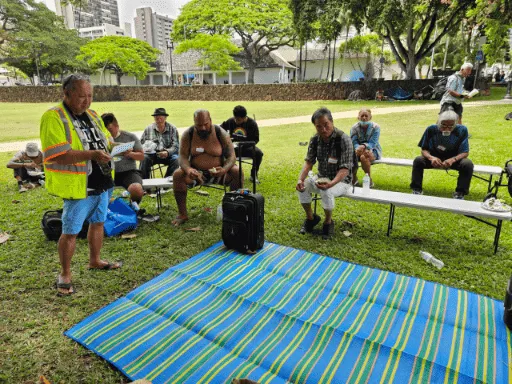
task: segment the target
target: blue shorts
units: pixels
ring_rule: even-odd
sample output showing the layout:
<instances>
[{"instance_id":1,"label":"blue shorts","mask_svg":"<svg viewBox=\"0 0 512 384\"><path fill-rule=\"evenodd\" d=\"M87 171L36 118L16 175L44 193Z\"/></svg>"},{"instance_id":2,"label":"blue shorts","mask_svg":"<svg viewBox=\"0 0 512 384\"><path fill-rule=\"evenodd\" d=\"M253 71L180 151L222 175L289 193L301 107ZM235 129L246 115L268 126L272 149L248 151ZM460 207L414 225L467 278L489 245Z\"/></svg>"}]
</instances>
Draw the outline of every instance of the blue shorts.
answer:
<instances>
[{"instance_id":1,"label":"blue shorts","mask_svg":"<svg viewBox=\"0 0 512 384\"><path fill-rule=\"evenodd\" d=\"M107 209L109 201L109 191L106 191L98 195L89 196L84 199L76 200L64 199L64 202L62 218L62 234L75 235L81 231L83 224L86 220L90 223L101 223L105 222L107 214Z\"/></svg>"}]
</instances>

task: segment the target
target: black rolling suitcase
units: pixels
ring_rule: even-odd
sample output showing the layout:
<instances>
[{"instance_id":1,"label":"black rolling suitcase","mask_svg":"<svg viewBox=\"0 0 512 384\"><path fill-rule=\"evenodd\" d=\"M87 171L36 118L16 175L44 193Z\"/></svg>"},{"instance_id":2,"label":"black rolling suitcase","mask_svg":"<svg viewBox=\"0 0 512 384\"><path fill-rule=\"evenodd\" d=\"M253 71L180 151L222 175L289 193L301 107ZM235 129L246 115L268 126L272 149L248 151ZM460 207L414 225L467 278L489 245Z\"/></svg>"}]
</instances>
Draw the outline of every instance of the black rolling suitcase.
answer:
<instances>
[{"instance_id":1,"label":"black rolling suitcase","mask_svg":"<svg viewBox=\"0 0 512 384\"><path fill-rule=\"evenodd\" d=\"M223 242L227 248L234 249L244 253L249 252L253 252L263 247L264 241L264 197L258 193L252 193L247 190L242 190L234 192L229 192L224 195L222 202L223 217L222 232Z\"/></svg>"}]
</instances>

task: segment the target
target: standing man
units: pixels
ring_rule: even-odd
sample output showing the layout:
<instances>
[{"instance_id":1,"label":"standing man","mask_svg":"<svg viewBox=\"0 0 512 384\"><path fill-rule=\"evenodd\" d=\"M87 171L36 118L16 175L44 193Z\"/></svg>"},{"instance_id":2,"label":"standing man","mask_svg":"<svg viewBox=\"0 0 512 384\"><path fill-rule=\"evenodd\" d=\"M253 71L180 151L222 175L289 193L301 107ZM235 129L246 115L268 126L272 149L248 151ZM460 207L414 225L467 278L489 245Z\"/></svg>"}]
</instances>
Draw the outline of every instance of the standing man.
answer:
<instances>
[{"instance_id":1,"label":"standing man","mask_svg":"<svg viewBox=\"0 0 512 384\"><path fill-rule=\"evenodd\" d=\"M208 110L197 110L194 114L194 125L184 132L181 142L179 154L180 168L173 173L173 182L174 194L178 209L178 216L172 221L173 225L178 226L188 220L188 216L186 203L188 186L206 183L214 183L224 185L229 185L231 190L241 188L240 181L239 168L236 164L236 158L233 145L228 133L223 129L213 124Z\"/></svg>"},{"instance_id":2,"label":"standing man","mask_svg":"<svg viewBox=\"0 0 512 384\"><path fill-rule=\"evenodd\" d=\"M242 143L245 141L255 142L255 146L259 141L259 129L256 121L248 117L246 108L240 105L234 108L233 113L233 117L222 123L221 127L228 131L233 142L238 142ZM245 157L249 157L253 159L250 180L252 183L255 178L255 182L259 184L258 176L258 172L262 161L263 153L258 147L254 146L254 155L252 145L240 145L235 148L235 155L239 158L241 150L241 156Z\"/></svg>"},{"instance_id":3,"label":"standing man","mask_svg":"<svg viewBox=\"0 0 512 384\"><path fill-rule=\"evenodd\" d=\"M325 218L322 233L324 239L329 239L334 233L334 222L331 218L335 203L335 198L348 193L351 187L354 152L350 137L342 131L333 126L333 120L331 112L325 108L319 108L312 116L311 120L315 127L317 134L310 139L307 155L296 185L300 201L306 214L306 218L300 231L300 234L311 233L316 225L320 222L320 217L312 212L311 205L312 193L319 193L321 197L321 203L325 213ZM311 177L307 176L318 160L318 175Z\"/></svg>"},{"instance_id":4,"label":"standing man","mask_svg":"<svg viewBox=\"0 0 512 384\"><path fill-rule=\"evenodd\" d=\"M468 131L465 126L457 124L458 116L453 110L440 113L437 124L431 125L427 127L418 145L421 149L421 156L416 157L413 163L411 187L413 194L423 194L422 186L424 169L453 169L459 172L456 189L453 194L453 198L458 199L464 199L464 196L468 194L474 167L472 161L468 158L469 150Z\"/></svg>"},{"instance_id":5,"label":"standing man","mask_svg":"<svg viewBox=\"0 0 512 384\"><path fill-rule=\"evenodd\" d=\"M445 94L442 97L440 104L441 106L440 113L448 110L452 110L459 116L458 120L458 124L462 124L462 114L463 112L462 101L465 97L464 84L465 80L471 73L474 66L470 63L464 63L459 71L448 77Z\"/></svg>"},{"instance_id":6,"label":"standing man","mask_svg":"<svg viewBox=\"0 0 512 384\"><path fill-rule=\"evenodd\" d=\"M140 140L143 146L145 154L143 161L139 164L142 175L142 179L146 179L150 178L151 172L151 167L155 164L164 164L168 166L165 177L171 176L178 167L179 138L177 128L166 121L168 115L164 108L156 108L152 116L155 122L146 127Z\"/></svg>"},{"instance_id":7,"label":"standing man","mask_svg":"<svg viewBox=\"0 0 512 384\"><path fill-rule=\"evenodd\" d=\"M142 161L144 158L144 154L140 140L132 133L120 130L118 122L113 113L104 113L101 117L105 126L110 133L115 143L126 143L135 142L132 150L127 151L121 154L122 158L115 162L115 174L114 181L115 185L124 187L130 194L130 200L135 211L139 211L139 205L144 194L140 172L137 168L136 161Z\"/></svg>"},{"instance_id":8,"label":"standing man","mask_svg":"<svg viewBox=\"0 0 512 384\"><path fill-rule=\"evenodd\" d=\"M49 193L64 198L62 220L62 234L58 242L58 250L61 268L57 281L58 295L70 295L75 293L71 278L71 260L75 252L76 238L86 219L90 223L88 232L89 254L89 269L111 270L121 267L122 263L111 263L100 259L104 231L103 225L106 218L109 192L113 185L110 162L111 158L108 152L111 137L96 112L89 109L92 99L92 87L87 78L81 75L73 74L63 80L64 99L62 103L44 113L41 119L40 132L46 175L46 187Z\"/></svg>"},{"instance_id":9,"label":"standing man","mask_svg":"<svg viewBox=\"0 0 512 384\"><path fill-rule=\"evenodd\" d=\"M13 169L15 179L17 180L18 186L18 191L21 193L33 188L37 185L44 185L43 162L43 156L36 143L31 142L26 144L26 148L16 153L10 161L8 162L7 167ZM27 183L25 187L22 183Z\"/></svg>"}]
</instances>

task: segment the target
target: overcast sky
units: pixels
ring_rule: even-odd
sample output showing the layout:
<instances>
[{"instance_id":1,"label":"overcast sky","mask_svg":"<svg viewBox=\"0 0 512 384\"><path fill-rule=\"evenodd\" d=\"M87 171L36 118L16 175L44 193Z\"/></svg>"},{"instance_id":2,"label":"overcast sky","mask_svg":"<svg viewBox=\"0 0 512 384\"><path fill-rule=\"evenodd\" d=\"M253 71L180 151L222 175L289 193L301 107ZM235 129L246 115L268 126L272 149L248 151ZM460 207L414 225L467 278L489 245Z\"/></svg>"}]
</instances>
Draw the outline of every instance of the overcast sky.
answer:
<instances>
[{"instance_id":1,"label":"overcast sky","mask_svg":"<svg viewBox=\"0 0 512 384\"><path fill-rule=\"evenodd\" d=\"M133 25L134 21L135 13L136 8L148 6L152 8L154 12L155 12L172 17L176 17L181 6L188 2L188 0L118 0L120 19L122 23L127 22ZM38 0L45 3L50 9L55 10L55 0Z\"/></svg>"}]
</instances>

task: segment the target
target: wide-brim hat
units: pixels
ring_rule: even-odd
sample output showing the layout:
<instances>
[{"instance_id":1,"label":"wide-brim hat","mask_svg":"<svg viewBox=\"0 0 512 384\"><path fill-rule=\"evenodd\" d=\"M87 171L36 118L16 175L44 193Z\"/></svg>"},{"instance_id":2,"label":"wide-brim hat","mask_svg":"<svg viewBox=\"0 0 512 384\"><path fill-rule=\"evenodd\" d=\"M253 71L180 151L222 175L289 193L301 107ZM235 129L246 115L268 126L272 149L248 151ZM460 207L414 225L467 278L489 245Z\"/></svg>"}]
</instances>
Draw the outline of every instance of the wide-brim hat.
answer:
<instances>
[{"instance_id":1,"label":"wide-brim hat","mask_svg":"<svg viewBox=\"0 0 512 384\"><path fill-rule=\"evenodd\" d=\"M169 116L166 112L165 108L156 108L152 116Z\"/></svg>"}]
</instances>

